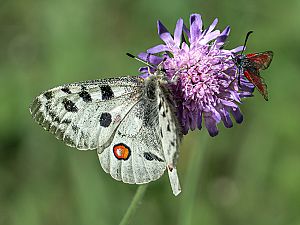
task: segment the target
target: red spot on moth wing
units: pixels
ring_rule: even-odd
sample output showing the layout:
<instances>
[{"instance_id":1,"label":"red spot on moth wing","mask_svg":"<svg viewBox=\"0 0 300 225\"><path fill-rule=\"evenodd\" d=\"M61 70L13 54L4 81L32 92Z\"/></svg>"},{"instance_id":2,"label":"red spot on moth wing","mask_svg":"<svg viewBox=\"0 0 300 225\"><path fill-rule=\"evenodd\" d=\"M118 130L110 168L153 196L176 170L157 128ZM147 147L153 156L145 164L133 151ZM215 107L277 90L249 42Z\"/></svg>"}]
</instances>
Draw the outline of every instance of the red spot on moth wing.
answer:
<instances>
[{"instance_id":1,"label":"red spot on moth wing","mask_svg":"<svg viewBox=\"0 0 300 225\"><path fill-rule=\"evenodd\" d=\"M268 100L268 97L267 86L264 81L263 78L258 75L255 74L250 72L247 70L245 70L244 73L245 77L252 83L256 86L258 90L263 96L265 100Z\"/></svg>"},{"instance_id":2,"label":"red spot on moth wing","mask_svg":"<svg viewBox=\"0 0 300 225\"><path fill-rule=\"evenodd\" d=\"M250 61L254 63L255 63L255 67L258 69L264 69L268 68L272 60L273 56L273 52L271 51L265 51L267 52L255 53L251 53L246 55L246 58Z\"/></svg>"}]
</instances>

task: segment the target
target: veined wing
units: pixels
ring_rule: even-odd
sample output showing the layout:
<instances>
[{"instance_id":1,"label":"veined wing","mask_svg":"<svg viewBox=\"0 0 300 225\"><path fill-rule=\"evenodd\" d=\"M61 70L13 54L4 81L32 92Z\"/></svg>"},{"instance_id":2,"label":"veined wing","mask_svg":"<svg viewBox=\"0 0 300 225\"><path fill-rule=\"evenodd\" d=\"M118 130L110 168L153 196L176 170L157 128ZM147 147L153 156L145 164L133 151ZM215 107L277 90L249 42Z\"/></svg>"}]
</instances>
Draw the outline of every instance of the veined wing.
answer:
<instances>
[{"instance_id":1,"label":"veined wing","mask_svg":"<svg viewBox=\"0 0 300 225\"><path fill-rule=\"evenodd\" d=\"M268 94L267 87L266 83L265 83L263 78L259 75L259 71L257 69L253 68L248 68L250 69L245 69L244 72L245 77L252 83L255 85L266 101L268 101Z\"/></svg>"},{"instance_id":2,"label":"veined wing","mask_svg":"<svg viewBox=\"0 0 300 225\"><path fill-rule=\"evenodd\" d=\"M251 63L251 67L253 65L255 68L260 70L261 69L263 70L268 68L272 60L273 56L273 52L271 51L264 51L266 52L256 53L251 53L246 55L247 61L248 59Z\"/></svg>"},{"instance_id":3,"label":"veined wing","mask_svg":"<svg viewBox=\"0 0 300 225\"><path fill-rule=\"evenodd\" d=\"M137 77L121 77L119 78L114 78L81 82L68 84L54 88L44 92L35 99L30 108L31 113L36 122L40 124L44 129L49 131L59 139L64 141L67 145L83 150L101 148L105 148L111 137L122 120L132 107L137 103L141 96L142 92L141 88L143 84L141 79Z\"/></svg>"}]
</instances>

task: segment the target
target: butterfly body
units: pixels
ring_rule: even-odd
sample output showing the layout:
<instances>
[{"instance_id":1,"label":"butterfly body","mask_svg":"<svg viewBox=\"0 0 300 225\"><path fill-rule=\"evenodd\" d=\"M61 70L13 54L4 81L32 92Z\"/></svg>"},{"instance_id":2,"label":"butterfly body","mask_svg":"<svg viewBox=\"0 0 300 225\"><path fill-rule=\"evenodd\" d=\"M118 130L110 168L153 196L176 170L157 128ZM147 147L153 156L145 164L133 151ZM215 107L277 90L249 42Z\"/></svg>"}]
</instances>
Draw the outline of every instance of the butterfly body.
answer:
<instances>
[{"instance_id":1,"label":"butterfly body","mask_svg":"<svg viewBox=\"0 0 300 225\"><path fill-rule=\"evenodd\" d=\"M264 51L266 52L256 53L252 53L244 55L243 54L235 56L234 61L238 69L239 83L240 81L240 74L243 73L246 78L253 84L255 85L266 101L268 98L267 86L263 79L260 75L260 71L268 68L272 60L273 56L273 52L271 51Z\"/></svg>"},{"instance_id":2,"label":"butterfly body","mask_svg":"<svg viewBox=\"0 0 300 225\"><path fill-rule=\"evenodd\" d=\"M181 190L176 168L176 164L181 136L179 124L177 120L172 100L167 88L167 82L164 78L164 74L157 73L144 79L139 77L123 77L81 82L63 85L49 90L38 96L31 105L30 110L33 117L40 125L70 146L83 150L91 150L96 149L102 168L115 179L132 184L142 184L159 179L167 168L173 193L177 196Z\"/></svg>"}]
</instances>

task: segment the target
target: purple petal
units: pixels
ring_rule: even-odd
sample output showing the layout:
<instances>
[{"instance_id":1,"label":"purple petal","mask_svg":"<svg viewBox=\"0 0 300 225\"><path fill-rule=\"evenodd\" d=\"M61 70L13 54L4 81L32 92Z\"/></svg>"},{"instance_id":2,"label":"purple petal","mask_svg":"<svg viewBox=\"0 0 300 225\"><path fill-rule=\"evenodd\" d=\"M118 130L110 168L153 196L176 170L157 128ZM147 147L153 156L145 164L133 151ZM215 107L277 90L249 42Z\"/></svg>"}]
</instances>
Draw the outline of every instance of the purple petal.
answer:
<instances>
[{"instance_id":1,"label":"purple petal","mask_svg":"<svg viewBox=\"0 0 300 225\"><path fill-rule=\"evenodd\" d=\"M160 37L167 45L169 47L174 45L174 41L171 35L165 26L159 21L157 22L158 32L158 33Z\"/></svg>"},{"instance_id":2,"label":"purple petal","mask_svg":"<svg viewBox=\"0 0 300 225\"><path fill-rule=\"evenodd\" d=\"M221 102L222 104L228 106L229 107L236 108L237 106L234 102L230 101L227 101L222 99Z\"/></svg>"},{"instance_id":3,"label":"purple petal","mask_svg":"<svg viewBox=\"0 0 300 225\"><path fill-rule=\"evenodd\" d=\"M237 123L242 123L243 119L243 116L240 110L238 109L240 108L234 108L236 109L231 109L231 112Z\"/></svg>"},{"instance_id":4,"label":"purple petal","mask_svg":"<svg viewBox=\"0 0 300 225\"><path fill-rule=\"evenodd\" d=\"M218 129L216 125L216 121L209 116L208 117L204 116L205 125L210 135L211 136L213 137L217 135L218 133Z\"/></svg>"},{"instance_id":5,"label":"purple petal","mask_svg":"<svg viewBox=\"0 0 300 225\"><path fill-rule=\"evenodd\" d=\"M210 28L206 29L204 33L207 34L211 32L216 26L218 22L218 21L217 17L209 27Z\"/></svg>"},{"instance_id":6,"label":"purple petal","mask_svg":"<svg viewBox=\"0 0 300 225\"><path fill-rule=\"evenodd\" d=\"M170 50L166 45L162 44L155 46L147 50L147 53L152 54L160 53L161 52L168 51Z\"/></svg>"},{"instance_id":7,"label":"purple petal","mask_svg":"<svg viewBox=\"0 0 300 225\"><path fill-rule=\"evenodd\" d=\"M230 117L230 115L226 109L223 109L224 112L222 113L221 114L222 119L223 123L224 124L226 128L231 128L233 125L232 121Z\"/></svg>"},{"instance_id":8,"label":"purple petal","mask_svg":"<svg viewBox=\"0 0 300 225\"><path fill-rule=\"evenodd\" d=\"M197 126L197 120L196 116L192 116L194 117L190 117L190 128L191 130L195 130Z\"/></svg>"},{"instance_id":9,"label":"purple petal","mask_svg":"<svg viewBox=\"0 0 300 225\"><path fill-rule=\"evenodd\" d=\"M152 54L141 52L143 53L138 54L138 58L139 58L145 61L151 63L149 64L157 65L163 61L164 60L160 57L154 55L150 55Z\"/></svg>"},{"instance_id":10,"label":"purple petal","mask_svg":"<svg viewBox=\"0 0 300 225\"><path fill-rule=\"evenodd\" d=\"M183 30L186 34L189 40L190 40L191 36L190 34L190 30L187 28L185 24L183 24Z\"/></svg>"},{"instance_id":11,"label":"purple petal","mask_svg":"<svg viewBox=\"0 0 300 225\"><path fill-rule=\"evenodd\" d=\"M149 78L149 73L142 73L138 76L141 78L146 79L148 76Z\"/></svg>"},{"instance_id":12,"label":"purple petal","mask_svg":"<svg viewBox=\"0 0 300 225\"><path fill-rule=\"evenodd\" d=\"M192 14L190 17L190 25L191 43L192 43L198 40L201 34L202 24L201 16L198 14Z\"/></svg>"},{"instance_id":13,"label":"purple petal","mask_svg":"<svg viewBox=\"0 0 300 225\"><path fill-rule=\"evenodd\" d=\"M143 74L147 74L148 77L149 75L154 73L156 70L155 69L150 67L151 68L147 67L141 67L140 69L139 67L139 72L143 73L142 74L140 75L144 76L142 75Z\"/></svg>"},{"instance_id":14,"label":"purple petal","mask_svg":"<svg viewBox=\"0 0 300 225\"><path fill-rule=\"evenodd\" d=\"M218 38L217 36L216 43L216 44L221 46L222 45L224 44L230 32L230 28L228 25L224 30L219 36Z\"/></svg>"},{"instance_id":15,"label":"purple petal","mask_svg":"<svg viewBox=\"0 0 300 225\"><path fill-rule=\"evenodd\" d=\"M198 129L201 129L202 127L202 111L199 110L199 112L197 118L197 123Z\"/></svg>"},{"instance_id":16,"label":"purple petal","mask_svg":"<svg viewBox=\"0 0 300 225\"><path fill-rule=\"evenodd\" d=\"M176 27L174 33L174 41L176 46L178 47L180 46L182 33L183 27L183 20L181 17L177 22Z\"/></svg>"},{"instance_id":17,"label":"purple petal","mask_svg":"<svg viewBox=\"0 0 300 225\"><path fill-rule=\"evenodd\" d=\"M233 53L241 52L243 50L244 46L239 46L231 50L232 54Z\"/></svg>"},{"instance_id":18,"label":"purple petal","mask_svg":"<svg viewBox=\"0 0 300 225\"><path fill-rule=\"evenodd\" d=\"M205 44L216 38L220 35L220 31L219 30L215 30L217 31L214 31L204 36L203 39L198 43L203 45Z\"/></svg>"}]
</instances>

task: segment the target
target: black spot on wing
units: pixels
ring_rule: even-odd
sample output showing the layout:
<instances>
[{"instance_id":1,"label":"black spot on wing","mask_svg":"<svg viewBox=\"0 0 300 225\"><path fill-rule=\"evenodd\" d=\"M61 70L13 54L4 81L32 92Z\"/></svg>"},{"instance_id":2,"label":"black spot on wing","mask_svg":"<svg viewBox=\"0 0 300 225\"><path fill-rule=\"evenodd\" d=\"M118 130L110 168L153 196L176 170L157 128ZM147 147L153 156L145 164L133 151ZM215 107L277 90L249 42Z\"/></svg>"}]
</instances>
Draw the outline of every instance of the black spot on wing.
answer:
<instances>
[{"instance_id":1,"label":"black spot on wing","mask_svg":"<svg viewBox=\"0 0 300 225\"><path fill-rule=\"evenodd\" d=\"M68 94L72 94L71 93L70 89L66 86L64 87L60 90Z\"/></svg>"},{"instance_id":2,"label":"black spot on wing","mask_svg":"<svg viewBox=\"0 0 300 225\"><path fill-rule=\"evenodd\" d=\"M102 95L102 100L108 100L113 98L114 96L114 94L110 86L109 85L105 85L100 87Z\"/></svg>"},{"instance_id":3,"label":"black spot on wing","mask_svg":"<svg viewBox=\"0 0 300 225\"><path fill-rule=\"evenodd\" d=\"M65 109L69 112L77 112L78 110L78 109L75 104L75 103L70 100L69 100L65 98L62 103L64 104Z\"/></svg>"},{"instance_id":4,"label":"black spot on wing","mask_svg":"<svg viewBox=\"0 0 300 225\"><path fill-rule=\"evenodd\" d=\"M52 121L59 122L60 122L60 121L57 115L54 111L49 111L49 113L48 113Z\"/></svg>"},{"instance_id":5,"label":"black spot on wing","mask_svg":"<svg viewBox=\"0 0 300 225\"><path fill-rule=\"evenodd\" d=\"M51 104L48 100L46 104L45 103L45 108L47 112L51 111L52 107L51 108Z\"/></svg>"},{"instance_id":6,"label":"black spot on wing","mask_svg":"<svg viewBox=\"0 0 300 225\"><path fill-rule=\"evenodd\" d=\"M160 110L162 106L162 102L160 100L159 105L158 107L159 109Z\"/></svg>"},{"instance_id":7,"label":"black spot on wing","mask_svg":"<svg viewBox=\"0 0 300 225\"><path fill-rule=\"evenodd\" d=\"M100 126L104 127L108 127L111 123L112 122L112 118L110 113L105 112L103 113L102 113L99 120L100 122Z\"/></svg>"},{"instance_id":8,"label":"black spot on wing","mask_svg":"<svg viewBox=\"0 0 300 225\"><path fill-rule=\"evenodd\" d=\"M45 96L47 100L49 100L53 98L53 94L52 91L48 91L44 93L44 97Z\"/></svg>"},{"instance_id":9,"label":"black spot on wing","mask_svg":"<svg viewBox=\"0 0 300 225\"><path fill-rule=\"evenodd\" d=\"M172 146L175 146L175 142L172 141L170 142Z\"/></svg>"},{"instance_id":10,"label":"black spot on wing","mask_svg":"<svg viewBox=\"0 0 300 225\"><path fill-rule=\"evenodd\" d=\"M172 131L170 129L170 125L168 123L167 127L167 131L170 131L168 132Z\"/></svg>"},{"instance_id":11,"label":"black spot on wing","mask_svg":"<svg viewBox=\"0 0 300 225\"><path fill-rule=\"evenodd\" d=\"M146 160L151 161L155 160L161 162L163 162L163 159L160 158L156 155L150 152L144 152L144 154L143 155Z\"/></svg>"},{"instance_id":12,"label":"black spot on wing","mask_svg":"<svg viewBox=\"0 0 300 225\"><path fill-rule=\"evenodd\" d=\"M92 102L92 100L91 96L88 92L83 90L83 91L80 92L79 95L81 97L84 102Z\"/></svg>"}]
</instances>

